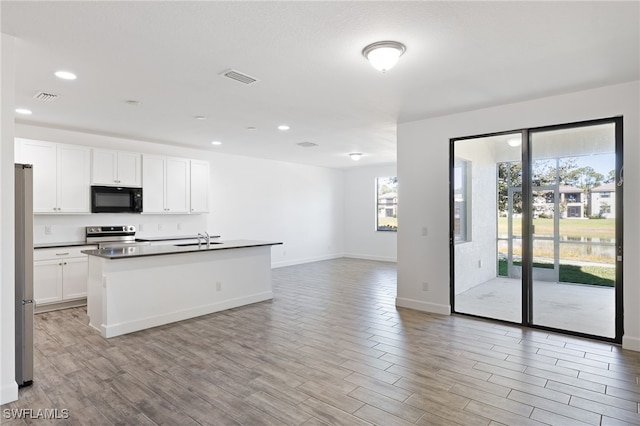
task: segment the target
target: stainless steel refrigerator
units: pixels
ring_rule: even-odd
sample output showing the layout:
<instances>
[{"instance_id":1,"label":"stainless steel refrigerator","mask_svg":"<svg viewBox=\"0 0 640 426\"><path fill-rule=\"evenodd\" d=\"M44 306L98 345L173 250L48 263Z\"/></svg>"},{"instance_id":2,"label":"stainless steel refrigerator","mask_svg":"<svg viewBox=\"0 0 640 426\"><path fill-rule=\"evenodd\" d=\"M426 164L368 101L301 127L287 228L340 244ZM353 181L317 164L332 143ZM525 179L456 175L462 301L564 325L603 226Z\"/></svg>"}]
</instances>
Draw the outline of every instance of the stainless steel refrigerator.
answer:
<instances>
[{"instance_id":1,"label":"stainless steel refrigerator","mask_svg":"<svg viewBox=\"0 0 640 426\"><path fill-rule=\"evenodd\" d=\"M15 298L15 317L16 381L19 386L26 386L32 384L33 378L33 359L34 313L33 290L33 171L31 165L23 164L15 164Z\"/></svg>"}]
</instances>

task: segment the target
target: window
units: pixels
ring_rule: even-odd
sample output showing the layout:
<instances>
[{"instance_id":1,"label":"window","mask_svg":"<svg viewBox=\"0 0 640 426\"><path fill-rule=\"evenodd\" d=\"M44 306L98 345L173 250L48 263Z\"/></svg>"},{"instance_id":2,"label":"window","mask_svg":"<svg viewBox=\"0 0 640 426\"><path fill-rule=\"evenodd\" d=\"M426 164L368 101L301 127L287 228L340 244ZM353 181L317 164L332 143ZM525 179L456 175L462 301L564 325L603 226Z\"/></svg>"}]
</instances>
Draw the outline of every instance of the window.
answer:
<instances>
[{"instance_id":1,"label":"window","mask_svg":"<svg viewBox=\"0 0 640 426\"><path fill-rule=\"evenodd\" d=\"M611 196L611 192L603 192L600 194L600 198L610 198Z\"/></svg>"},{"instance_id":2,"label":"window","mask_svg":"<svg viewBox=\"0 0 640 426\"><path fill-rule=\"evenodd\" d=\"M464 160L456 159L454 163L454 239L456 243L471 241L470 228L469 224L470 218L470 186L469 182L471 167L471 163Z\"/></svg>"},{"instance_id":3,"label":"window","mask_svg":"<svg viewBox=\"0 0 640 426\"><path fill-rule=\"evenodd\" d=\"M580 200L581 198L579 193L568 193L570 194L566 194L566 196L567 202L574 203L580 202Z\"/></svg>"},{"instance_id":4,"label":"window","mask_svg":"<svg viewBox=\"0 0 640 426\"><path fill-rule=\"evenodd\" d=\"M397 205L398 201L397 188L397 177L381 177L376 179L376 231L397 231Z\"/></svg>"}]
</instances>

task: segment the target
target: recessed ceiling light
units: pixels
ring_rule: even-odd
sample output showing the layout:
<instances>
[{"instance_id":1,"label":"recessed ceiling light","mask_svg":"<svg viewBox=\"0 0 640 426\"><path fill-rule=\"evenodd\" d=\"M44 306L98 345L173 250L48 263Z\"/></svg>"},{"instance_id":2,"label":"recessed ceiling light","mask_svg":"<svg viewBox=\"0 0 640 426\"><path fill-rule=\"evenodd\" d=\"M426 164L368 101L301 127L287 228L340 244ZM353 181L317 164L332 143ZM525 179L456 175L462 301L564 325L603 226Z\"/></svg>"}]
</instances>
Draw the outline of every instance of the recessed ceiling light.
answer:
<instances>
[{"instance_id":1,"label":"recessed ceiling light","mask_svg":"<svg viewBox=\"0 0 640 426\"><path fill-rule=\"evenodd\" d=\"M362 153L354 152L355 153L350 153L348 154L353 161L359 161L360 159L363 155Z\"/></svg>"},{"instance_id":2,"label":"recessed ceiling light","mask_svg":"<svg viewBox=\"0 0 640 426\"><path fill-rule=\"evenodd\" d=\"M204 116L195 116L193 117L197 120L206 120L206 117Z\"/></svg>"},{"instance_id":3,"label":"recessed ceiling light","mask_svg":"<svg viewBox=\"0 0 640 426\"><path fill-rule=\"evenodd\" d=\"M254 126L248 126L246 129L250 131L251 131L258 129Z\"/></svg>"},{"instance_id":4,"label":"recessed ceiling light","mask_svg":"<svg viewBox=\"0 0 640 426\"><path fill-rule=\"evenodd\" d=\"M211 144L215 146L218 146L222 144L222 142L220 141L212 141Z\"/></svg>"},{"instance_id":5,"label":"recessed ceiling light","mask_svg":"<svg viewBox=\"0 0 640 426\"><path fill-rule=\"evenodd\" d=\"M60 70L61 71L57 71L53 74L57 77L61 79L68 80L74 80L78 77L73 73L68 71L64 71Z\"/></svg>"},{"instance_id":6,"label":"recessed ceiling light","mask_svg":"<svg viewBox=\"0 0 640 426\"><path fill-rule=\"evenodd\" d=\"M286 125L279 125L277 130L286 131L290 129L290 126Z\"/></svg>"},{"instance_id":7,"label":"recessed ceiling light","mask_svg":"<svg viewBox=\"0 0 640 426\"><path fill-rule=\"evenodd\" d=\"M28 109L24 108L17 108L16 107L15 112L23 115L31 115L32 113L32 111Z\"/></svg>"},{"instance_id":8,"label":"recessed ceiling light","mask_svg":"<svg viewBox=\"0 0 640 426\"><path fill-rule=\"evenodd\" d=\"M126 100L125 103L132 106L138 106L142 103L140 101L134 100Z\"/></svg>"}]
</instances>

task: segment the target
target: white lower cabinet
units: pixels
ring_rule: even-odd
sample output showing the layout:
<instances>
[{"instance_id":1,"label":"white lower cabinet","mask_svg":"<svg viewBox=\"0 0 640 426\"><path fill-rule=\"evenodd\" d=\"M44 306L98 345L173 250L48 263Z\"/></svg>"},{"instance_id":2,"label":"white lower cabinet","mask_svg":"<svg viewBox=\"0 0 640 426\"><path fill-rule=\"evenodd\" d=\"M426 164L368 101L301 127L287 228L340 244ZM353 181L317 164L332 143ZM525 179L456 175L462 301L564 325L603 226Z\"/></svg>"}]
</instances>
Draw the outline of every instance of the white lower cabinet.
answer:
<instances>
[{"instance_id":1,"label":"white lower cabinet","mask_svg":"<svg viewBox=\"0 0 640 426\"><path fill-rule=\"evenodd\" d=\"M70 302L78 301L83 302L87 295L87 279L88 257L80 251L97 248L95 246L76 246L68 247L36 249L34 253L34 297L37 311L55 309L57 303L64 307Z\"/></svg>"}]
</instances>

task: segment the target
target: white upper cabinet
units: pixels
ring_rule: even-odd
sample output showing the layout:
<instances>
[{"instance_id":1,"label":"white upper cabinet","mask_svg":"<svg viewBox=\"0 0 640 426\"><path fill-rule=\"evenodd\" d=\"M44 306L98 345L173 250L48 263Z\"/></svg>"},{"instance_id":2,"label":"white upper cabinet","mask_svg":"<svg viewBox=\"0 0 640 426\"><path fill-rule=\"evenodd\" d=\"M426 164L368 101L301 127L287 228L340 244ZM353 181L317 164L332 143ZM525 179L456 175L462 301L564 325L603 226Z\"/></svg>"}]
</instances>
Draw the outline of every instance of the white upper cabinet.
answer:
<instances>
[{"instance_id":1,"label":"white upper cabinet","mask_svg":"<svg viewBox=\"0 0 640 426\"><path fill-rule=\"evenodd\" d=\"M190 175L190 163L188 159L168 157L166 161L166 181L165 185L166 189L166 206L169 213L189 213Z\"/></svg>"},{"instance_id":2,"label":"white upper cabinet","mask_svg":"<svg viewBox=\"0 0 640 426\"><path fill-rule=\"evenodd\" d=\"M144 154L143 159L143 213L189 213L190 189L190 164L188 159L150 155Z\"/></svg>"},{"instance_id":3,"label":"white upper cabinet","mask_svg":"<svg viewBox=\"0 0 640 426\"><path fill-rule=\"evenodd\" d=\"M24 139L15 139L20 146L18 150L20 156L19 161L33 165L34 182L33 191L34 213L90 213L90 149L85 147Z\"/></svg>"},{"instance_id":4,"label":"white upper cabinet","mask_svg":"<svg viewBox=\"0 0 640 426\"><path fill-rule=\"evenodd\" d=\"M164 199L165 164L165 157L161 157L144 154L143 157L143 213L166 213Z\"/></svg>"},{"instance_id":5,"label":"white upper cabinet","mask_svg":"<svg viewBox=\"0 0 640 426\"><path fill-rule=\"evenodd\" d=\"M210 170L208 161L195 160L191 160L190 165L190 213L205 213L209 212L208 197L209 199L209 192Z\"/></svg>"},{"instance_id":6,"label":"white upper cabinet","mask_svg":"<svg viewBox=\"0 0 640 426\"><path fill-rule=\"evenodd\" d=\"M98 185L111 186L138 187L142 186L142 167L141 154L129 152L97 149L94 149L92 156L92 185Z\"/></svg>"}]
</instances>

